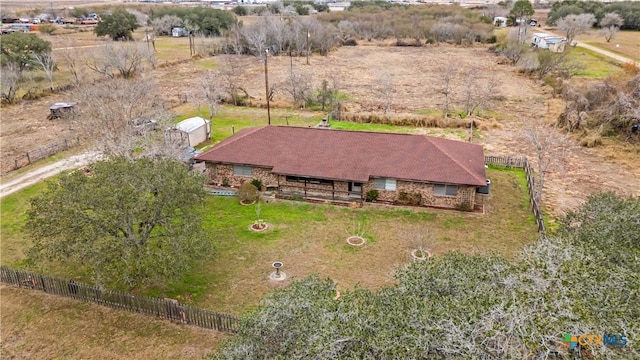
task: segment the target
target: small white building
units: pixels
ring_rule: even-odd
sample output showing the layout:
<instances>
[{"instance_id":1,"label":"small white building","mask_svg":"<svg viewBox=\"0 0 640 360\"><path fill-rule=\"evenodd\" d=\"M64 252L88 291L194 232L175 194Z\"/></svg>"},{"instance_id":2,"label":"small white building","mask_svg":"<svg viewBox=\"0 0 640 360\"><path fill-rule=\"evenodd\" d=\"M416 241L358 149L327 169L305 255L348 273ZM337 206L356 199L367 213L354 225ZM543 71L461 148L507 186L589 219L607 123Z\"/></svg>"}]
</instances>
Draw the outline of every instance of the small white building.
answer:
<instances>
[{"instance_id":1,"label":"small white building","mask_svg":"<svg viewBox=\"0 0 640 360\"><path fill-rule=\"evenodd\" d=\"M165 135L166 138L171 141L180 143L190 147L194 147L201 143L210 139L211 135L211 126L210 121L200 117L194 117L192 118L186 119L180 122L173 127L166 130Z\"/></svg>"},{"instance_id":2,"label":"small white building","mask_svg":"<svg viewBox=\"0 0 640 360\"><path fill-rule=\"evenodd\" d=\"M548 49L553 52L563 52L566 46L567 40L563 38L551 34L545 33L533 33L532 37L531 46L544 49Z\"/></svg>"},{"instance_id":3,"label":"small white building","mask_svg":"<svg viewBox=\"0 0 640 360\"><path fill-rule=\"evenodd\" d=\"M500 16L496 16L493 20L493 25L499 27L506 27L507 25L507 17Z\"/></svg>"},{"instance_id":4,"label":"small white building","mask_svg":"<svg viewBox=\"0 0 640 360\"><path fill-rule=\"evenodd\" d=\"M174 27L172 30L172 37L183 37L188 35L187 30L183 27Z\"/></svg>"}]
</instances>

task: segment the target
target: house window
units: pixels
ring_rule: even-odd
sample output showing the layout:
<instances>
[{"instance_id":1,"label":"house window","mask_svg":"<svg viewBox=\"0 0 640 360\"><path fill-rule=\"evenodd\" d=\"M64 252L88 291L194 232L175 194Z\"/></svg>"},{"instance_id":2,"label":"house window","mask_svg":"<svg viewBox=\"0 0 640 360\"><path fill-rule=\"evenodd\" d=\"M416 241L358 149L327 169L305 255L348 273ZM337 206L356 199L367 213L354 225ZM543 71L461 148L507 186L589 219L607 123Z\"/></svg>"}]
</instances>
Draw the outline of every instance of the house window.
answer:
<instances>
[{"instance_id":1,"label":"house window","mask_svg":"<svg viewBox=\"0 0 640 360\"><path fill-rule=\"evenodd\" d=\"M458 187L455 185L435 184L433 189L434 193L434 195L445 196L456 196L457 194Z\"/></svg>"},{"instance_id":2,"label":"house window","mask_svg":"<svg viewBox=\"0 0 640 360\"><path fill-rule=\"evenodd\" d=\"M234 175L241 176L252 176L252 167L250 166L237 165L233 165L233 171Z\"/></svg>"},{"instance_id":3,"label":"house window","mask_svg":"<svg viewBox=\"0 0 640 360\"><path fill-rule=\"evenodd\" d=\"M374 187L375 189L386 190L395 191L396 189L396 181L395 179L391 179L377 178L379 179L374 179Z\"/></svg>"}]
</instances>

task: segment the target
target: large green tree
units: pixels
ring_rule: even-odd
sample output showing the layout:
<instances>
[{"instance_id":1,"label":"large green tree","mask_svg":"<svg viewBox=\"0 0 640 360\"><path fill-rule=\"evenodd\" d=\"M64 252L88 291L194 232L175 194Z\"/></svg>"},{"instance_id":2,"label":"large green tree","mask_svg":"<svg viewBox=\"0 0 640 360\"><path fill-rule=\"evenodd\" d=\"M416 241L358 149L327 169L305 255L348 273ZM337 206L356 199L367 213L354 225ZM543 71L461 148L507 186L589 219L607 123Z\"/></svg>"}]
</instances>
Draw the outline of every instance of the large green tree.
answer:
<instances>
[{"instance_id":1,"label":"large green tree","mask_svg":"<svg viewBox=\"0 0 640 360\"><path fill-rule=\"evenodd\" d=\"M94 30L97 36L109 36L114 40L132 40L132 32L139 27L137 20L135 15L130 13L123 9L118 9L109 15L105 15L102 19L96 26Z\"/></svg>"},{"instance_id":2,"label":"large green tree","mask_svg":"<svg viewBox=\"0 0 640 360\"><path fill-rule=\"evenodd\" d=\"M49 183L48 190L32 200L27 216L26 229L33 239L33 246L29 251L29 257L37 264L46 264L46 260L58 261L70 266L86 267L97 283L119 288L131 288L150 280L169 280L183 273L199 258L207 254L209 246L203 235L198 210L204 198L203 176L189 172L181 162L165 159L150 159L144 158L133 160L117 157L109 160L96 162L84 171L78 171L60 177L57 181Z\"/></svg>"},{"instance_id":3,"label":"large green tree","mask_svg":"<svg viewBox=\"0 0 640 360\"><path fill-rule=\"evenodd\" d=\"M15 32L8 35L3 35L0 41L0 60L3 66L11 67L19 72L26 70L39 68L36 61L36 56L41 56L51 52L51 43L42 39L35 34L19 32Z\"/></svg>"},{"instance_id":4,"label":"large green tree","mask_svg":"<svg viewBox=\"0 0 640 360\"><path fill-rule=\"evenodd\" d=\"M527 23L530 18L534 13L533 6L529 0L517 0L514 4L509 14L514 20L521 19Z\"/></svg>"}]
</instances>

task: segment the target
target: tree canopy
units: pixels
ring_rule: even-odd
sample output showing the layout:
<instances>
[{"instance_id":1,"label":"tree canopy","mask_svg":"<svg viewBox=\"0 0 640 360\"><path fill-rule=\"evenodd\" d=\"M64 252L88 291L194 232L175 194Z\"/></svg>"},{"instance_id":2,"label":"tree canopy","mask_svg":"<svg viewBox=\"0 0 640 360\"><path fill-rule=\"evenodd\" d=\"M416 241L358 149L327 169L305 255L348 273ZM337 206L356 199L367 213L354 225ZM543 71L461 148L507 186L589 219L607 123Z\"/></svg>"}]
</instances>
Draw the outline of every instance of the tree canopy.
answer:
<instances>
[{"instance_id":1,"label":"tree canopy","mask_svg":"<svg viewBox=\"0 0 640 360\"><path fill-rule=\"evenodd\" d=\"M450 253L399 269L396 275L396 284L374 292L360 288L344 290L336 297L336 285L333 281L312 276L268 295L258 309L244 318L238 334L213 357L222 359L307 358L347 358L366 359L395 358L418 359L480 358L499 359L548 358L556 353L561 358L569 358L572 351L562 343L564 334L615 334L635 338L640 331L640 291L640 280L637 275L640 268L640 198L623 199L609 193L592 197L582 208L564 218L557 236L541 238L537 243L526 248L516 261L509 261L499 256ZM629 341L625 347L608 347L600 345L581 345L574 351L587 358L600 357L637 358L640 354L640 345Z\"/></svg>"},{"instance_id":2,"label":"tree canopy","mask_svg":"<svg viewBox=\"0 0 640 360\"><path fill-rule=\"evenodd\" d=\"M608 3L597 1L565 0L554 3L546 23L550 25L555 25L557 21L571 14L577 15L585 13L593 14L598 22L608 13L616 13L622 17L624 22L621 29L628 30L640 30L640 3L635 1L628 1Z\"/></svg>"},{"instance_id":3,"label":"tree canopy","mask_svg":"<svg viewBox=\"0 0 640 360\"><path fill-rule=\"evenodd\" d=\"M123 9L117 9L111 14L103 16L102 20L97 24L94 30L97 36L109 36L114 40L132 40L132 32L139 27L137 20L135 15L130 13Z\"/></svg>"},{"instance_id":4,"label":"tree canopy","mask_svg":"<svg viewBox=\"0 0 640 360\"><path fill-rule=\"evenodd\" d=\"M3 35L0 44L0 57L2 66L8 66L13 68L20 72L38 68L36 58L36 56L50 53L51 49L51 43L41 38L34 34L19 32L15 32L7 35Z\"/></svg>"},{"instance_id":5,"label":"tree canopy","mask_svg":"<svg viewBox=\"0 0 640 360\"><path fill-rule=\"evenodd\" d=\"M152 19L157 19L167 15L174 15L181 19L190 31L194 31L206 36L220 36L226 30L230 29L235 23L235 17L231 12L217 9L198 7L194 8L176 7L158 8L152 15Z\"/></svg>"},{"instance_id":6,"label":"tree canopy","mask_svg":"<svg viewBox=\"0 0 640 360\"><path fill-rule=\"evenodd\" d=\"M529 18L534 14L533 4L528 0L517 0L514 4L509 14L512 17L516 19L520 19L527 23Z\"/></svg>"},{"instance_id":7,"label":"tree canopy","mask_svg":"<svg viewBox=\"0 0 640 360\"><path fill-rule=\"evenodd\" d=\"M203 237L198 209L204 198L203 178L199 175L189 172L184 164L171 160L142 158L135 160L116 157L109 160L97 162L85 169L62 176L55 182L50 182L47 190L32 200L27 216L26 229L33 239L33 246L29 251L29 257L38 264L43 260L53 260L61 262L68 266L79 266L89 271L97 283L122 288L130 288L151 280L168 280L184 272L196 259L207 254L209 245Z\"/></svg>"}]
</instances>

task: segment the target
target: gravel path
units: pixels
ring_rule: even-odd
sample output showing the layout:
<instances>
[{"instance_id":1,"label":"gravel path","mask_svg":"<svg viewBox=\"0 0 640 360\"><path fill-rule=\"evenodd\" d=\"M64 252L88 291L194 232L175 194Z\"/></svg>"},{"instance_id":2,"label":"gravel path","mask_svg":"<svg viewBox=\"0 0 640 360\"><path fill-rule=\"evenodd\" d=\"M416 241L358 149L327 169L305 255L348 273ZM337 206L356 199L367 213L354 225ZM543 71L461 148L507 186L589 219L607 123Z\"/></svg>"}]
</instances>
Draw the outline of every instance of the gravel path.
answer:
<instances>
[{"instance_id":1,"label":"gravel path","mask_svg":"<svg viewBox=\"0 0 640 360\"><path fill-rule=\"evenodd\" d=\"M99 154L95 152L82 153L84 154L75 155L48 165L43 166L27 172L16 178L1 184L0 185L0 198L3 197L56 175L63 171L83 166L88 164L93 161L99 159Z\"/></svg>"}]
</instances>

